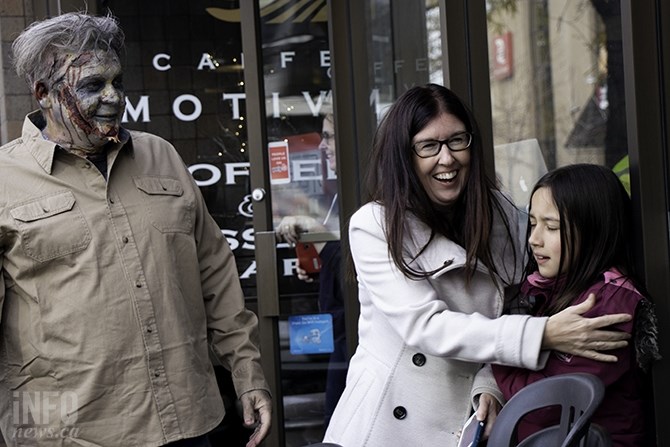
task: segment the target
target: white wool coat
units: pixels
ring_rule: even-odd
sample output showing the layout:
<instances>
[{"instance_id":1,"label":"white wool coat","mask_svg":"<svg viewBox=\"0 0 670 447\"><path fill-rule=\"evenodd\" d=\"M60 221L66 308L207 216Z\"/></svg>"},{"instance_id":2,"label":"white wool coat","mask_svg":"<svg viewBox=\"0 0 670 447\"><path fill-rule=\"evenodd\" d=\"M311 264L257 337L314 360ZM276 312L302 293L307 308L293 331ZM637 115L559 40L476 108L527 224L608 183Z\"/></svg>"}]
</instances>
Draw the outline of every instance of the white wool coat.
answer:
<instances>
[{"instance_id":1,"label":"white wool coat","mask_svg":"<svg viewBox=\"0 0 670 447\"><path fill-rule=\"evenodd\" d=\"M421 272L441 269L430 278L418 280L407 279L391 260L383 230L383 207L375 203L367 203L352 216L349 230L350 244L359 284L360 315L358 324L359 344L350 364L346 386L329 425L324 441L337 443L345 447L457 446L461 429L482 391L490 393L503 402L502 396L486 363L493 362L537 370L545 364L546 356L540 350L546 318L533 318L522 315L502 315L504 292L492 281L487 268L480 263L471 282L467 286L464 271L466 252L462 247L443 237L436 237L412 265ZM492 244L498 270L516 283L520 279L523 256L519 254L526 221L515 207L503 200L512 225L512 233L521 235L512 243L506 235L499 215L494 224ZM429 238L430 230L414 217L406 223L405 253L416 254ZM514 264L513 250L517 250L517 258Z\"/></svg>"}]
</instances>

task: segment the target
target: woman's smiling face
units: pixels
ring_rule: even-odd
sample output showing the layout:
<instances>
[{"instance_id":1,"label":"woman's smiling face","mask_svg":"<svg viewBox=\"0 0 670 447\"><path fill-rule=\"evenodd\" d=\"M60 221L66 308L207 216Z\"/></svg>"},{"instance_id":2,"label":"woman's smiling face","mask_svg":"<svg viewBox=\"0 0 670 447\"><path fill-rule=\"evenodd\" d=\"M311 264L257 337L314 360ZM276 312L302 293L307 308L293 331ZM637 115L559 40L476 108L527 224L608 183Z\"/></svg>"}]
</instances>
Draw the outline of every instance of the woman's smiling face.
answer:
<instances>
[{"instance_id":1,"label":"woman's smiling face","mask_svg":"<svg viewBox=\"0 0 670 447\"><path fill-rule=\"evenodd\" d=\"M468 180L471 155L470 148L456 152L452 151L443 143L438 154L428 158L420 158L413 150L414 169L422 185L429 197L437 206L449 206L455 203L463 192ZM429 140L444 141L457 134L467 130L463 122L450 113L444 112L432 120L419 132L413 137L412 145Z\"/></svg>"}]
</instances>

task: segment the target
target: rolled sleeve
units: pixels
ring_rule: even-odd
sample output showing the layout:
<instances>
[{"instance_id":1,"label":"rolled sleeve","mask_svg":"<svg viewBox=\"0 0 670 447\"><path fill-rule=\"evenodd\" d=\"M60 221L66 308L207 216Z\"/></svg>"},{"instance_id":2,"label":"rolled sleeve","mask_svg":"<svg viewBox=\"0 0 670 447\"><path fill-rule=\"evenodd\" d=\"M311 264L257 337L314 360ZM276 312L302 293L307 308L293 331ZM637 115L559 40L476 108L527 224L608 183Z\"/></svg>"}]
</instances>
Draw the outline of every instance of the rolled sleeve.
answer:
<instances>
[{"instance_id":1,"label":"rolled sleeve","mask_svg":"<svg viewBox=\"0 0 670 447\"><path fill-rule=\"evenodd\" d=\"M479 396L483 393L488 393L495 397L501 405L504 405L506 401L501 390L498 386L490 365L486 364L478 372L473 383L471 394L471 399L474 410L478 408L479 400Z\"/></svg>"},{"instance_id":2,"label":"rolled sleeve","mask_svg":"<svg viewBox=\"0 0 670 447\"><path fill-rule=\"evenodd\" d=\"M255 314L246 308L233 253L215 221L208 213L201 195L197 190L196 240L202 290L207 318L208 336L214 352L225 368L230 369L237 395L256 389L270 390L264 378L260 360L258 326L258 320Z\"/></svg>"},{"instance_id":3,"label":"rolled sleeve","mask_svg":"<svg viewBox=\"0 0 670 447\"><path fill-rule=\"evenodd\" d=\"M500 334L495 338L498 342L497 349L500 358L506 358L511 360L508 362L499 362L511 365L534 370L539 370L545 366L548 356L548 351L542 351L541 346L545 327L549 317L536 317L517 315L508 315L499 319L503 322L500 327ZM509 340L518 340L519 344L515 346L510 346Z\"/></svg>"}]
</instances>

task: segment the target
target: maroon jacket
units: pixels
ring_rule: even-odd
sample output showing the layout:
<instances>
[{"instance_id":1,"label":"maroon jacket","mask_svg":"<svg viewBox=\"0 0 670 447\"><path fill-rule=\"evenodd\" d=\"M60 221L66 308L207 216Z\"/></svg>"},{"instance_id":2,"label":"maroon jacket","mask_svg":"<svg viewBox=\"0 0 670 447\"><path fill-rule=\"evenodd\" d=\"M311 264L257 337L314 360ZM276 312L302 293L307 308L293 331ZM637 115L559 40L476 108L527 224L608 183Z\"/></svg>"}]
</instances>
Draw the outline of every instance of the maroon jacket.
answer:
<instances>
[{"instance_id":1,"label":"maroon jacket","mask_svg":"<svg viewBox=\"0 0 670 447\"><path fill-rule=\"evenodd\" d=\"M644 441L644 422L641 381L641 371L636 362L634 344L632 340L627 347L610 352L618 358L617 363L607 363L552 351L544 369L537 371L498 365L492 365L494 376L505 398L509 399L522 388L529 384L546 377L573 372L584 372L596 375L603 381L606 387L605 399L591 420L609 430L614 447L642 446ZM634 315L639 304L644 298L619 271L613 269L604 273L602 280L592 286L573 301L572 305L581 303L592 293L596 294L597 301L593 308L583 315L589 317L617 313L627 313ZM519 426L519 441L542 428L558 424L560 416L559 410L550 409L532 413ZM541 316L544 310L554 297L550 296L555 281L545 279L536 272L527 279L522 286L522 292L528 296L533 296L545 302L536 313ZM633 333L633 321L615 326L618 330Z\"/></svg>"}]
</instances>

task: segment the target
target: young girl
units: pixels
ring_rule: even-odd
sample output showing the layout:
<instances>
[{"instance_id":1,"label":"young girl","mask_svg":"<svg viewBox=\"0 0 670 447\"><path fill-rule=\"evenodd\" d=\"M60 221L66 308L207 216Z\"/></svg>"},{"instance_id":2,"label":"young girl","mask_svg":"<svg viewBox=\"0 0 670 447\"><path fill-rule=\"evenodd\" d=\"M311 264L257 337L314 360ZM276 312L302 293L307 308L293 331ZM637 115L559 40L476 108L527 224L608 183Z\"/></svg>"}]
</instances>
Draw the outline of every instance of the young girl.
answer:
<instances>
[{"instance_id":1,"label":"young girl","mask_svg":"<svg viewBox=\"0 0 670 447\"><path fill-rule=\"evenodd\" d=\"M629 346L613 352L618 358L617 363L605 363L552 350L544 369L537 371L498 365L491 366L497 383L507 400L523 387L545 377L574 372L586 372L599 376L606 386L606 397L592 420L608 430L615 446L645 446L643 378L652 361L658 358L656 319L651 304L643 294L643 286L636 280L632 259L630 198L614 173L605 167L587 164L578 164L557 169L540 178L532 193L529 214L528 250L529 260L522 289L525 299L532 303L535 316L551 316L571 305L583 302L591 293L596 295L596 304L585 316L624 312L636 315L634 321L617 325L616 329L631 333L634 341ZM519 427L519 440L545 427L558 424L559 412L544 410L529 415Z\"/></svg>"}]
</instances>

